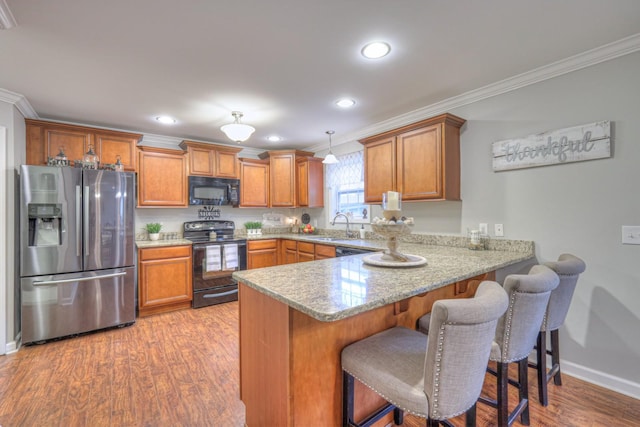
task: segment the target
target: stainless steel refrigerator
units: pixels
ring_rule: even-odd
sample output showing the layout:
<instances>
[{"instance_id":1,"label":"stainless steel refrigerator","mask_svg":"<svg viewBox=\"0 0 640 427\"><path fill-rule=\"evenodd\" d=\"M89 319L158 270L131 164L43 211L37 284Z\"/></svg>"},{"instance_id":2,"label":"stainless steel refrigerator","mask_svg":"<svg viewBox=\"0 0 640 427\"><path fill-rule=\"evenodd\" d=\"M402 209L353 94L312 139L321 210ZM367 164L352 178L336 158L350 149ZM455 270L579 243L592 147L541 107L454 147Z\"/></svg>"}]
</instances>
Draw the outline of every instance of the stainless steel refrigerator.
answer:
<instances>
[{"instance_id":1,"label":"stainless steel refrigerator","mask_svg":"<svg viewBox=\"0 0 640 427\"><path fill-rule=\"evenodd\" d=\"M135 322L134 207L134 174L102 170L85 170L77 168L22 165L20 172L20 282L22 343L27 344Z\"/></svg>"}]
</instances>

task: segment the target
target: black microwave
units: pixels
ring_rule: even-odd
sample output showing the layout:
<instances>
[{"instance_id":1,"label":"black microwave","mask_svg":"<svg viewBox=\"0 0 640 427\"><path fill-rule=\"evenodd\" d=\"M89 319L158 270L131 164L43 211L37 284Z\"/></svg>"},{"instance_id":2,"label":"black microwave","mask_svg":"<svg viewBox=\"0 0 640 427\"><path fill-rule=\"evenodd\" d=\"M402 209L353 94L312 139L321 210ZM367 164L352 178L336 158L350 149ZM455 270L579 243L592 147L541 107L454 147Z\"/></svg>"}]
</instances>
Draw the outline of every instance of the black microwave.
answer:
<instances>
[{"instance_id":1,"label":"black microwave","mask_svg":"<svg viewBox=\"0 0 640 427\"><path fill-rule=\"evenodd\" d=\"M231 179L196 176L189 176L189 205L228 205L237 207L239 203L240 180L236 179Z\"/></svg>"}]
</instances>

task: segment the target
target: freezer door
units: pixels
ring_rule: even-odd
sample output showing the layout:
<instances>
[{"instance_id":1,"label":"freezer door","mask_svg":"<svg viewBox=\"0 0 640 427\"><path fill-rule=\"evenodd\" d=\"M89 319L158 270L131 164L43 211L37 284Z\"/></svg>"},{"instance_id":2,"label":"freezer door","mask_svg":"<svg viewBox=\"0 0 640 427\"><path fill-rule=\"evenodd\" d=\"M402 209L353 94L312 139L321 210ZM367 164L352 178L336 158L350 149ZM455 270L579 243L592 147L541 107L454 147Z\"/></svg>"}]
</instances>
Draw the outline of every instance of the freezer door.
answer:
<instances>
[{"instance_id":1,"label":"freezer door","mask_svg":"<svg viewBox=\"0 0 640 427\"><path fill-rule=\"evenodd\" d=\"M22 165L20 171L20 273L21 277L82 271L82 213L80 209L82 181L81 169L43 166L32 166Z\"/></svg>"},{"instance_id":2,"label":"freezer door","mask_svg":"<svg viewBox=\"0 0 640 427\"><path fill-rule=\"evenodd\" d=\"M135 267L93 272L43 276L21 279L21 309L22 343L26 344L135 322Z\"/></svg>"},{"instance_id":3,"label":"freezer door","mask_svg":"<svg viewBox=\"0 0 640 427\"><path fill-rule=\"evenodd\" d=\"M134 265L134 248L135 240L134 217L134 174L102 170L85 170L83 180L84 247L84 270L107 269Z\"/></svg>"}]
</instances>

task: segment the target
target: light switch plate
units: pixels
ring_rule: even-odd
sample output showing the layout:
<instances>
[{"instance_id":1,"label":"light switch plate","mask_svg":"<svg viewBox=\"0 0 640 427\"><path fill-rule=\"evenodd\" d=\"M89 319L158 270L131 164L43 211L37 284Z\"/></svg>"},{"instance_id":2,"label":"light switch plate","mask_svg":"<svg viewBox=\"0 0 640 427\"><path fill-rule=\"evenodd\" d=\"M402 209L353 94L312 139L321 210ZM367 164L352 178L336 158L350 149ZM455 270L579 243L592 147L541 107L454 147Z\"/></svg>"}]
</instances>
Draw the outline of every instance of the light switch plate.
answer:
<instances>
[{"instance_id":1,"label":"light switch plate","mask_svg":"<svg viewBox=\"0 0 640 427\"><path fill-rule=\"evenodd\" d=\"M640 245L640 226L622 226L622 243L625 244Z\"/></svg>"},{"instance_id":2,"label":"light switch plate","mask_svg":"<svg viewBox=\"0 0 640 427\"><path fill-rule=\"evenodd\" d=\"M498 237L503 237L504 235L504 233L503 224L495 224L494 226L495 236Z\"/></svg>"}]
</instances>

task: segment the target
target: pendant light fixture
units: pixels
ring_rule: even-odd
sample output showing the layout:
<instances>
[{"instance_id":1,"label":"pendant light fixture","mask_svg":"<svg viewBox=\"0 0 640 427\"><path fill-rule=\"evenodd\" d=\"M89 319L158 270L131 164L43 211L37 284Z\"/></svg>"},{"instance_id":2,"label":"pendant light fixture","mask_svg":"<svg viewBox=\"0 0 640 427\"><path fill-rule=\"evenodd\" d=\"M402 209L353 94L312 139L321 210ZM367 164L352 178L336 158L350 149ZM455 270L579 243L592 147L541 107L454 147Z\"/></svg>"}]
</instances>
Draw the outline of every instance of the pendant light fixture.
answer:
<instances>
[{"instance_id":1,"label":"pendant light fixture","mask_svg":"<svg viewBox=\"0 0 640 427\"><path fill-rule=\"evenodd\" d=\"M340 162L338 160L332 152L331 136L335 133L333 130L329 130L329 131L324 132L329 135L329 152L326 156L322 162L322 163L327 164L335 164Z\"/></svg>"},{"instance_id":2,"label":"pendant light fixture","mask_svg":"<svg viewBox=\"0 0 640 427\"><path fill-rule=\"evenodd\" d=\"M235 119L233 123L223 125L220 129L225 133L227 137L236 142L243 142L247 140L255 130L255 128L251 126L246 124L240 123L240 119L243 117L243 113L238 111L233 111L232 115Z\"/></svg>"}]
</instances>

